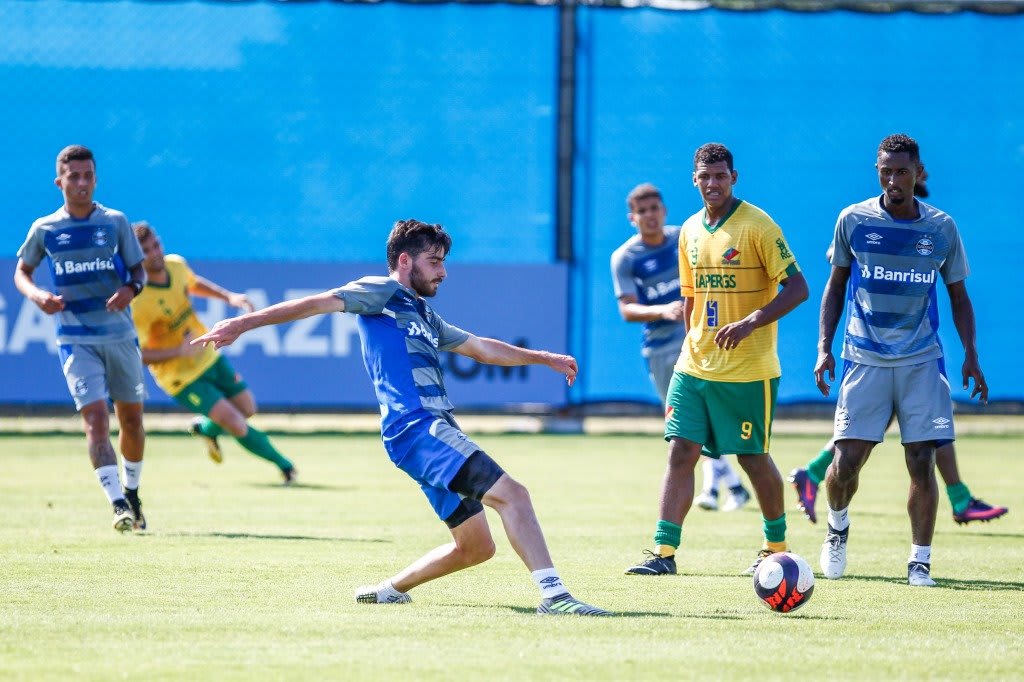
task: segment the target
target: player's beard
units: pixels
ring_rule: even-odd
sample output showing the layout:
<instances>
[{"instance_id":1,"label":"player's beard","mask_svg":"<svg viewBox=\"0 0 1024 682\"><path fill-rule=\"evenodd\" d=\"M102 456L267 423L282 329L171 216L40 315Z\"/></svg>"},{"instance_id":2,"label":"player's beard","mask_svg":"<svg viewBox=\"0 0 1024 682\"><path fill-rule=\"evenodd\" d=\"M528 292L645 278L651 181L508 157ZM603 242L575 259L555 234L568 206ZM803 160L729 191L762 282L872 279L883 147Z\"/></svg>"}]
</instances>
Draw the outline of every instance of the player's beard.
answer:
<instances>
[{"instance_id":1,"label":"player's beard","mask_svg":"<svg viewBox=\"0 0 1024 682\"><path fill-rule=\"evenodd\" d=\"M410 282L413 289L418 294L423 297L431 297L435 295L441 280L434 281L429 280L417 266L413 264L410 274Z\"/></svg>"}]
</instances>

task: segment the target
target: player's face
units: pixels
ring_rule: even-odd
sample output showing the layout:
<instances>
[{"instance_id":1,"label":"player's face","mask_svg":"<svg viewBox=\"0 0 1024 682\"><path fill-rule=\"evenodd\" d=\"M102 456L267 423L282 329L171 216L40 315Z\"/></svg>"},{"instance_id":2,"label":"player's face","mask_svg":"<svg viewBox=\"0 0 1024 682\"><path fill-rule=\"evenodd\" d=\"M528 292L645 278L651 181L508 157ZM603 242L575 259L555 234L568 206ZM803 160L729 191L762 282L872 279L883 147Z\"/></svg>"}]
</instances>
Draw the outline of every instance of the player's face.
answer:
<instances>
[{"instance_id":1,"label":"player's face","mask_svg":"<svg viewBox=\"0 0 1024 682\"><path fill-rule=\"evenodd\" d=\"M73 160L61 165L61 171L54 183L61 189L64 196L66 206L71 209L91 209L96 182L95 165L92 160Z\"/></svg>"},{"instance_id":2,"label":"player's face","mask_svg":"<svg viewBox=\"0 0 1024 682\"><path fill-rule=\"evenodd\" d=\"M633 210L628 216L631 224L638 229L641 237L656 237L660 238L663 233L667 212L661 200L655 196L638 199L634 204Z\"/></svg>"},{"instance_id":3,"label":"player's face","mask_svg":"<svg viewBox=\"0 0 1024 682\"><path fill-rule=\"evenodd\" d=\"M423 297L431 297L435 295L439 285L447 275L444 263L446 256L439 248L421 253L413 260L410 275L411 288Z\"/></svg>"},{"instance_id":4,"label":"player's face","mask_svg":"<svg viewBox=\"0 0 1024 682\"><path fill-rule=\"evenodd\" d=\"M161 241L157 236L151 234L144 239L140 241L144 257L143 265L145 270L153 272L161 271L165 268L164 253Z\"/></svg>"},{"instance_id":5,"label":"player's face","mask_svg":"<svg viewBox=\"0 0 1024 682\"><path fill-rule=\"evenodd\" d=\"M733 186L738 178L735 170L730 171L725 161L721 161L710 164L697 164L693 176L694 185L698 188L706 207L710 210L716 210L731 205L733 198Z\"/></svg>"},{"instance_id":6,"label":"player's face","mask_svg":"<svg viewBox=\"0 0 1024 682\"><path fill-rule=\"evenodd\" d=\"M884 194L883 202L886 207L900 208L913 203L914 189L921 171L920 164L913 161L908 152L889 152L883 151L878 154L876 167L880 184Z\"/></svg>"}]
</instances>

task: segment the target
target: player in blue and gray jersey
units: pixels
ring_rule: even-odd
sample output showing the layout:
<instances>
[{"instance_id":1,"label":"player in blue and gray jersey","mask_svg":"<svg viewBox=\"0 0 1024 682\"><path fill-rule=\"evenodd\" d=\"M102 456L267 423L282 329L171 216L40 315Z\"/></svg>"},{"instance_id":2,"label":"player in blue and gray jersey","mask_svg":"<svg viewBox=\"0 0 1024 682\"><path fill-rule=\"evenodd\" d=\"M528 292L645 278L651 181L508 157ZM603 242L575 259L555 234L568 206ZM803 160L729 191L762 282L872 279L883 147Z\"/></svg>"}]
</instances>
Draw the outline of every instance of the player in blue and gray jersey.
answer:
<instances>
[{"instance_id":1,"label":"player in blue and gray jersey","mask_svg":"<svg viewBox=\"0 0 1024 682\"><path fill-rule=\"evenodd\" d=\"M256 327L287 322L323 313L342 312L357 314L364 364L373 383L381 409L383 445L393 463L419 484L436 514L450 529L454 542L435 549L380 584L357 588L355 598L360 603L403 603L411 600L407 592L416 586L491 558L495 549L482 504L497 510L511 543L529 570L542 595L538 613L604 616L610 613L572 598L553 565L526 488L506 474L502 468L458 428L446 393L439 352L449 350L488 364L508 366L543 364L564 375L571 386L577 373L577 362L570 356L521 348L493 339L478 337L447 323L426 303L446 276L444 262L451 247L451 239L441 226L407 219L395 223L387 242L388 277L366 277L329 291L220 322L192 343L213 343L218 349L233 342L241 334Z\"/></svg>"},{"instance_id":2,"label":"player in blue and gray jersey","mask_svg":"<svg viewBox=\"0 0 1024 682\"><path fill-rule=\"evenodd\" d=\"M667 213L660 190L652 184L644 183L635 187L627 196L628 220L638 232L614 251L611 257L611 274L620 314L627 322L642 322L643 337L641 351L647 366L650 379L664 407L669 386L687 329L680 288L678 254L679 227L665 225ZM729 499L722 504L723 511L733 511L743 506L751 497L738 476L725 458L714 459L705 457L703 463L703 489L695 502L701 509L718 510L718 488L721 483L730 490Z\"/></svg>"},{"instance_id":3,"label":"player in blue and gray jersey","mask_svg":"<svg viewBox=\"0 0 1024 682\"><path fill-rule=\"evenodd\" d=\"M978 361L973 308L964 283L970 268L953 218L914 197L914 186L922 171L918 144L903 134L886 137L878 148L876 167L883 194L847 208L840 214L828 255L833 268L822 298L818 357L814 374L821 393L828 396L835 367L831 346L846 300L849 304L842 356L845 361L835 417L836 458L827 473L828 529L819 560L826 578L840 578L845 570L848 527L848 508L859 483L858 473L874 446L880 441L893 414L899 423L911 483L908 503L912 540L907 583L918 586L936 585L930 577L931 544L939 495L934 470L935 441L954 440L950 388L942 369L942 349L938 339L937 283L941 278L950 296L953 319L966 353L961 373L965 390L974 379L972 394L987 402L988 389Z\"/></svg>"},{"instance_id":4,"label":"player in blue and gray jersey","mask_svg":"<svg viewBox=\"0 0 1024 682\"><path fill-rule=\"evenodd\" d=\"M121 531L146 528L138 495L145 439L142 418L144 387L142 361L128 304L145 286L142 250L124 214L92 201L96 184L95 161L91 150L75 144L61 151L57 158L55 183L62 191L65 202L59 210L34 222L20 250L14 278L18 290L47 314L57 315L56 332L60 358L68 388L83 419L90 458L103 489L114 509L114 529ZM119 441L125 476L122 490L116 455L109 438L108 398L112 400L121 427ZM46 259L56 292L35 285L32 273Z\"/></svg>"}]
</instances>

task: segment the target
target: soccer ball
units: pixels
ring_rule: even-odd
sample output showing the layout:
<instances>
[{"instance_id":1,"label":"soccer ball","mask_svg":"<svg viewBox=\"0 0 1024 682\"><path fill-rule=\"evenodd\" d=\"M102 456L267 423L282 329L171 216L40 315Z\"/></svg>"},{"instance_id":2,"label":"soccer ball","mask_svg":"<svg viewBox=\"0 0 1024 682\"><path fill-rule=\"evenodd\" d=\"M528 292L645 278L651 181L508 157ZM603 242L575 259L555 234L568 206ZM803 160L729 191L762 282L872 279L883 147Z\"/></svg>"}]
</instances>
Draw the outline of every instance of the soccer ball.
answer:
<instances>
[{"instance_id":1,"label":"soccer ball","mask_svg":"<svg viewBox=\"0 0 1024 682\"><path fill-rule=\"evenodd\" d=\"M803 558L790 552L777 552L762 560L754 574L753 581L754 590L758 598L771 610L782 613L789 613L798 609L808 602L814 590L814 578L811 568Z\"/></svg>"}]
</instances>

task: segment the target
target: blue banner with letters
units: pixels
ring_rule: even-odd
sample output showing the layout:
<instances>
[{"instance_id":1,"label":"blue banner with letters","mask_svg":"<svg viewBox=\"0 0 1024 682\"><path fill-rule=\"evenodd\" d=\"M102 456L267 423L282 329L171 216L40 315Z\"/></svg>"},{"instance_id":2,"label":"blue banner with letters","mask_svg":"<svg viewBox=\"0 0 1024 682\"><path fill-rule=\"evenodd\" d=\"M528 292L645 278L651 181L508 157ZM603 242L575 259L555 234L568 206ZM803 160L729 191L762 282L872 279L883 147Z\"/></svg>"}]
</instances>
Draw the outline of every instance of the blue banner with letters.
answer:
<instances>
[{"instance_id":1,"label":"blue banner with letters","mask_svg":"<svg viewBox=\"0 0 1024 682\"><path fill-rule=\"evenodd\" d=\"M223 351L251 386L259 405L284 407L377 408L376 398L362 363L355 316L337 313L254 330ZM480 336L492 337L520 346L566 353L567 270L564 265L464 265L448 264L448 277L430 303L449 323ZM17 292L9 275L0 278L0 404L71 403L56 353L53 319ZM192 269L230 290L246 293L258 308L337 287L365 275L387 275L380 264L190 261ZM444 352L443 361L447 389L456 407L498 408L532 403L559 405L566 402L565 378L542 366L510 367L485 366L467 357ZM239 314L222 301L195 297L196 314L210 327L217 320ZM148 403L171 404L171 400L147 377ZM0 272L14 273L15 259L1 259ZM46 267L36 269L37 284L47 283Z\"/></svg>"}]
</instances>

